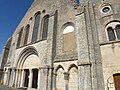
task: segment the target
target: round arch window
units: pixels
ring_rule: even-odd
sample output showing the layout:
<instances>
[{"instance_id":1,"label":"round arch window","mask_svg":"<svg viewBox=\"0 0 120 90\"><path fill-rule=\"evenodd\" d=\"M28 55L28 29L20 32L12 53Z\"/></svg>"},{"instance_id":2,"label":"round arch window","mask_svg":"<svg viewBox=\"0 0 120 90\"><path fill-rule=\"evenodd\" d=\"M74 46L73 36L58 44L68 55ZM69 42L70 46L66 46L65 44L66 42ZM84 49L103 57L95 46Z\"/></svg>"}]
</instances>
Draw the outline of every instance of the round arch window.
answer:
<instances>
[{"instance_id":1,"label":"round arch window","mask_svg":"<svg viewBox=\"0 0 120 90\"><path fill-rule=\"evenodd\" d=\"M65 26L63 33L64 34L71 33L69 32L74 32L74 27L70 25L66 27Z\"/></svg>"}]
</instances>

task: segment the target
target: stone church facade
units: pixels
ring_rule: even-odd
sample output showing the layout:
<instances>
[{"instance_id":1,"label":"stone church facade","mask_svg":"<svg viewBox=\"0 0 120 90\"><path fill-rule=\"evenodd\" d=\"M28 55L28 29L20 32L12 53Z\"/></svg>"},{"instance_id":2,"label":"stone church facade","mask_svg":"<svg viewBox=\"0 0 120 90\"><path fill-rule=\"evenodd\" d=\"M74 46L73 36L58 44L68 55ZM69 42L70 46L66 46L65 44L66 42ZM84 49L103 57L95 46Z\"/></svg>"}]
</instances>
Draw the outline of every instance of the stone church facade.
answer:
<instances>
[{"instance_id":1,"label":"stone church facade","mask_svg":"<svg viewBox=\"0 0 120 90\"><path fill-rule=\"evenodd\" d=\"M34 1L19 24L12 36L9 38L7 42L3 48L3 52L1 60L1 72L0 76L1 84L12 87L19 88L26 88L32 90L120 90L120 30L120 0L76 0L78 1L72 0L34 0Z\"/></svg>"}]
</instances>

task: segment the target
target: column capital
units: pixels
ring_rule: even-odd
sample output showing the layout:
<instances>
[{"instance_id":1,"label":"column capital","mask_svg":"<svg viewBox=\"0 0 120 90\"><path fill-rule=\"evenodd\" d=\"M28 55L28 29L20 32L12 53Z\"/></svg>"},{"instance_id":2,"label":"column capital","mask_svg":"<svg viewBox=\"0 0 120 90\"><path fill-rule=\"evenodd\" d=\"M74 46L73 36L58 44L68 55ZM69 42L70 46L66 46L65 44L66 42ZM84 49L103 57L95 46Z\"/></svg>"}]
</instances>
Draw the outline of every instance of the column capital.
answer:
<instances>
[{"instance_id":1,"label":"column capital","mask_svg":"<svg viewBox=\"0 0 120 90\"><path fill-rule=\"evenodd\" d=\"M21 69L21 71L26 71L23 69Z\"/></svg>"},{"instance_id":2,"label":"column capital","mask_svg":"<svg viewBox=\"0 0 120 90\"><path fill-rule=\"evenodd\" d=\"M29 69L29 72L32 73L32 70L34 69Z\"/></svg>"},{"instance_id":3,"label":"column capital","mask_svg":"<svg viewBox=\"0 0 120 90\"><path fill-rule=\"evenodd\" d=\"M57 76L57 73L53 73L54 76Z\"/></svg>"},{"instance_id":4,"label":"column capital","mask_svg":"<svg viewBox=\"0 0 120 90\"><path fill-rule=\"evenodd\" d=\"M23 71L25 69L19 69L17 70Z\"/></svg>"},{"instance_id":5,"label":"column capital","mask_svg":"<svg viewBox=\"0 0 120 90\"><path fill-rule=\"evenodd\" d=\"M11 69L15 71L17 69L14 67Z\"/></svg>"},{"instance_id":6,"label":"column capital","mask_svg":"<svg viewBox=\"0 0 120 90\"><path fill-rule=\"evenodd\" d=\"M65 80L69 80L69 72L64 72L64 78Z\"/></svg>"}]
</instances>

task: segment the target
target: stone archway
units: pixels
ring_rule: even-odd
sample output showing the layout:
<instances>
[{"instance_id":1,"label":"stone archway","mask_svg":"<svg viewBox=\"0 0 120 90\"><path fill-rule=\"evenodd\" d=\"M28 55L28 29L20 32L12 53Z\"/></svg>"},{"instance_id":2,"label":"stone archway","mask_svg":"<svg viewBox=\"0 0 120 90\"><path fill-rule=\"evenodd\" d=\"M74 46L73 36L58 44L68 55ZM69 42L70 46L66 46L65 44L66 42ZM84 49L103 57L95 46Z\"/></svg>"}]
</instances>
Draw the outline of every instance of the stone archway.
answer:
<instances>
[{"instance_id":1,"label":"stone archway","mask_svg":"<svg viewBox=\"0 0 120 90\"><path fill-rule=\"evenodd\" d=\"M24 72L25 76L24 74L22 83L24 83L24 87L28 86L28 88L37 88L38 76L38 68L40 67L40 63L38 58L39 57L33 54L29 56L28 56L25 61L22 67L22 69L23 69L25 73ZM28 77L28 78L27 79L27 77ZM25 78L25 79L24 80L24 78ZM29 85L26 85L27 84Z\"/></svg>"},{"instance_id":2,"label":"stone archway","mask_svg":"<svg viewBox=\"0 0 120 90\"><path fill-rule=\"evenodd\" d=\"M16 77L15 84L19 86L16 87L22 87L31 88L35 88L37 89L39 85L38 82L38 80L40 80L38 76L38 74L41 74L39 73L38 73L40 66L40 62L39 57L36 50L32 48L27 48L29 49L25 49L22 54L21 54L19 59L18 61L17 68Z\"/></svg>"}]
</instances>

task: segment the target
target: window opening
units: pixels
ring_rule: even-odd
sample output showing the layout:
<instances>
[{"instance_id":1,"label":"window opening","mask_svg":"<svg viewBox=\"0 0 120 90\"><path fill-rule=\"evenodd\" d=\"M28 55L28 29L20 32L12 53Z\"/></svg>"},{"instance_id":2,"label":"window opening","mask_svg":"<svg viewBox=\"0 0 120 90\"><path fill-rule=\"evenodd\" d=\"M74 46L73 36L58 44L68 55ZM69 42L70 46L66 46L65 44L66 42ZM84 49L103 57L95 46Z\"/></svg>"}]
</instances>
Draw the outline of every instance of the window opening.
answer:
<instances>
[{"instance_id":1,"label":"window opening","mask_svg":"<svg viewBox=\"0 0 120 90\"><path fill-rule=\"evenodd\" d=\"M33 43L37 41L38 33L40 20L40 13L37 13L35 16L35 20L33 29L32 40L31 42Z\"/></svg>"},{"instance_id":2,"label":"window opening","mask_svg":"<svg viewBox=\"0 0 120 90\"><path fill-rule=\"evenodd\" d=\"M20 36L18 36L17 47L21 47L20 46L22 39L23 27L22 28L19 33L18 35Z\"/></svg>"},{"instance_id":3,"label":"window opening","mask_svg":"<svg viewBox=\"0 0 120 90\"><path fill-rule=\"evenodd\" d=\"M44 17L43 24L43 29L42 36L42 40L48 39L47 38L48 29L49 21L49 15L47 15Z\"/></svg>"},{"instance_id":4,"label":"window opening","mask_svg":"<svg viewBox=\"0 0 120 90\"><path fill-rule=\"evenodd\" d=\"M113 27L108 27L107 30L108 35L109 39L109 41L111 41L115 40L115 36L114 31L112 28Z\"/></svg>"},{"instance_id":5,"label":"window opening","mask_svg":"<svg viewBox=\"0 0 120 90\"><path fill-rule=\"evenodd\" d=\"M117 25L116 28L116 34L118 39L120 39L120 25Z\"/></svg>"},{"instance_id":6,"label":"window opening","mask_svg":"<svg viewBox=\"0 0 120 90\"><path fill-rule=\"evenodd\" d=\"M28 24L25 29L25 33L24 44L25 46L27 44L29 32L30 26Z\"/></svg>"}]
</instances>

